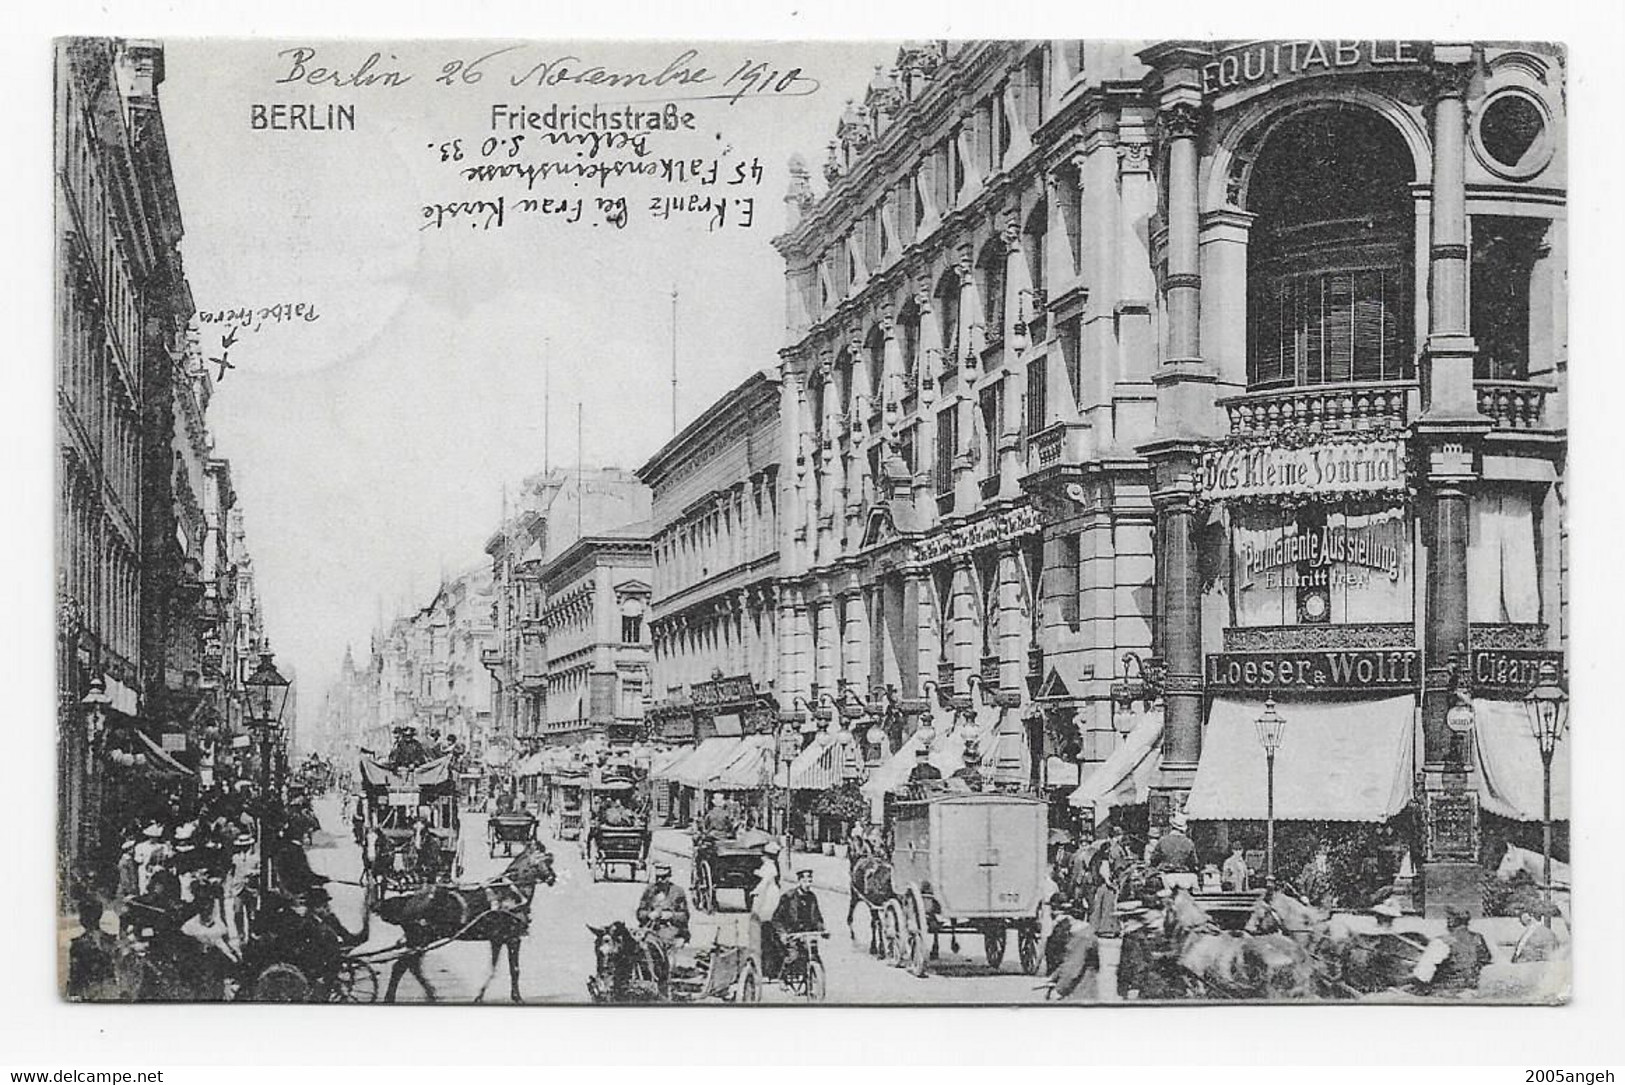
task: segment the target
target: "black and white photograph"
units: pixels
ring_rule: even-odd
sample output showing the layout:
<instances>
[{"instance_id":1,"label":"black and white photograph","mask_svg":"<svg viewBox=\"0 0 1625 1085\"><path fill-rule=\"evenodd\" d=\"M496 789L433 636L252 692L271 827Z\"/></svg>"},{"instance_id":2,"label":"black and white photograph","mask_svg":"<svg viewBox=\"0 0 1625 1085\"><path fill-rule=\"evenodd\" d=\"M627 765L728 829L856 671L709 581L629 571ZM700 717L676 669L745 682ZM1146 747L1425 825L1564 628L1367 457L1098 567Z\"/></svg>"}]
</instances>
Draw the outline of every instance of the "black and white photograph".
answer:
<instances>
[{"instance_id":1,"label":"black and white photograph","mask_svg":"<svg viewBox=\"0 0 1625 1085\"><path fill-rule=\"evenodd\" d=\"M52 41L55 863L13 891L53 894L58 997L66 1002L746 1006L1130 1005L1211 1004L1563 1005L1586 947L1571 887L1568 43L1502 39L880 38L831 41L59 36ZM1589 901L1591 924L1617 924L1617 899Z\"/></svg>"}]
</instances>

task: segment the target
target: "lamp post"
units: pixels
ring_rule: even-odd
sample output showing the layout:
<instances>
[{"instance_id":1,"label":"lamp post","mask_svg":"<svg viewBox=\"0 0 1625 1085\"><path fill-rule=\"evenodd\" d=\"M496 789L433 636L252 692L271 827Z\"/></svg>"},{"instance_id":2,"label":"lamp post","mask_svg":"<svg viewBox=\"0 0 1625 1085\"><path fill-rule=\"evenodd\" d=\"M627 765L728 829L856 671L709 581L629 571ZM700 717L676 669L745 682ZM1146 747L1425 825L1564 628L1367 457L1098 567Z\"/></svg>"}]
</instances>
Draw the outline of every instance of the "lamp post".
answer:
<instances>
[{"instance_id":1,"label":"lamp post","mask_svg":"<svg viewBox=\"0 0 1625 1085\"><path fill-rule=\"evenodd\" d=\"M261 652L258 667L244 682L248 697L248 713L250 725L258 731L260 739L261 815L258 819L260 862L259 878L262 891L269 885L270 859L266 838L266 804L269 800L271 767L271 743L274 730L278 727L291 683L276 670L271 652Z\"/></svg>"},{"instance_id":2,"label":"lamp post","mask_svg":"<svg viewBox=\"0 0 1625 1085\"><path fill-rule=\"evenodd\" d=\"M1255 722L1258 739L1266 754L1267 770L1266 849L1266 887L1273 890L1275 882L1275 825L1274 802L1274 767L1276 753L1281 745L1286 721L1277 711L1273 698L1266 700L1263 712Z\"/></svg>"},{"instance_id":3,"label":"lamp post","mask_svg":"<svg viewBox=\"0 0 1625 1085\"><path fill-rule=\"evenodd\" d=\"M1551 767L1557 744L1566 729L1568 718L1568 699L1566 691L1560 684L1556 665L1549 660L1542 664L1537 685L1525 695L1524 704L1531 731L1538 745L1543 767L1543 875L1545 904L1543 920L1547 927L1551 926L1552 898L1551 852L1552 848Z\"/></svg>"}]
</instances>

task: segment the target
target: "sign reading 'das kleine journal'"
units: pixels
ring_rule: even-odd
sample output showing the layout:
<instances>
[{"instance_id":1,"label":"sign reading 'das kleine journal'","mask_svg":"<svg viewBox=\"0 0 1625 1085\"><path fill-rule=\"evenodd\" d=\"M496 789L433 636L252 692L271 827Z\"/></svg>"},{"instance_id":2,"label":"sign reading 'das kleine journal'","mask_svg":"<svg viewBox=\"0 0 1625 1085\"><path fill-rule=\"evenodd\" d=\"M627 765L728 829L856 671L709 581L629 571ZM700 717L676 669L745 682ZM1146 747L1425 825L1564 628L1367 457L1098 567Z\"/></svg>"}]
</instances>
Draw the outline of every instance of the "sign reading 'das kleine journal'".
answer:
<instances>
[{"instance_id":1,"label":"sign reading 'das kleine journal'","mask_svg":"<svg viewBox=\"0 0 1625 1085\"><path fill-rule=\"evenodd\" d=\"M1200 491L1206 501L1287 495L1327 496L1405 490L1406 478L1403 445L1396 439L1312 443L1301 447L1243 446L1210 450L1202 455Z\"/></svg>"}]
</instances>

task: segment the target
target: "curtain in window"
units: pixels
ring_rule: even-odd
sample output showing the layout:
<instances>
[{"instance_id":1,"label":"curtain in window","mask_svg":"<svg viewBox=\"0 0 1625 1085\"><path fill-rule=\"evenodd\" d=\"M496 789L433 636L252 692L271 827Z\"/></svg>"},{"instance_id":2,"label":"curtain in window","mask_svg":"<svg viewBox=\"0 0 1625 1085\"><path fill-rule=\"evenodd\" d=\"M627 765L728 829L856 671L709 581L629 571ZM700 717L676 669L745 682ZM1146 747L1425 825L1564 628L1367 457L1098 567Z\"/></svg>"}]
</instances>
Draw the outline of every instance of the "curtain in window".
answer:
<instances>
[{"instance_id":1,"label":"curtain in window","mask_svg":"<svg viewBox=\"0 0 1625 1085\"><path fill-rule=\"evenodd\" d=\"M1470 621L1488 623L1533 623L1539 621L1539 576L1535 557L1534 508L1528 495L1507 493L1482 493L1473 495L1470 512L1468 565Z\"/></svg>"}]
</instances>

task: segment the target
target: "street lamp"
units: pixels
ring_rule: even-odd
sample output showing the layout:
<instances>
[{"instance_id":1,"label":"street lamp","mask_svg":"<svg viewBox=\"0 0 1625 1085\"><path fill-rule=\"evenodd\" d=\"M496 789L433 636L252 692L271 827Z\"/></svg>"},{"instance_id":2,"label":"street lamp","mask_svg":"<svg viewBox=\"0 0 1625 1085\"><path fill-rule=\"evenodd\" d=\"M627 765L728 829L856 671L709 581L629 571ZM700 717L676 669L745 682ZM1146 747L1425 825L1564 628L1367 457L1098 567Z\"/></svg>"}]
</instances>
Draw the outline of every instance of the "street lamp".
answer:
<instances>
[{"instance_id":1,"label":"street lamp","mask_svg":"<svg viewBox=\"0 0 1625 1085\"><path fill-rule=\"evenodd\" d=\"M1276 753L1281 745L1286 721L1277 711L1273 698L1266 700L1263 712L1255 722L1258 739L1266 754L1267 764L1266 861L1266 886L1273 891L1275 881L1275 825L1274 802L1274 767Z\"/></svg>"},{"instance_id":2,"label":"street lamp","mask_svg":"<svg viewBox=\"0 0 1625 1085\"><path fill-rule=\"evenodd\" d=\"M289 681L278 672L274 665L272 652L261 652L258 667L244 682L248 697L249 724L259 732L261 760L261 815L258 820L260 857L260 883L262 892L269 886L270 859L265 830L267 809L263 805L269 802L271 747L273 732L279 725L290 687Z\"/></svg>"},{"instance_id":3,"label":"street lamp","mask_svg":"<svg viewBox=\"0 0 1625 1085\"><path fill-rule=\"evenodd\" d=\"M1550 928L1552 908L1551 843L1552 835L1551 790L1551 766L1557 744L1562 737L1568 723L1568 699L1566 690L1560 685L1556 665L1548 660L1542 664L1537 685L1525 695L1524 704L1531 731L1537 742L1543 766L1543 873L1545 900L1544 922Z\"/></svg>"}]
</instances>

